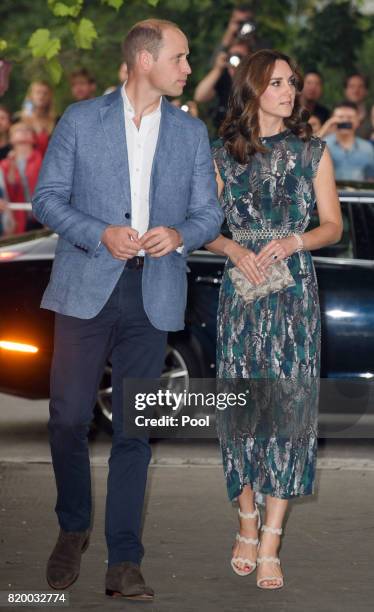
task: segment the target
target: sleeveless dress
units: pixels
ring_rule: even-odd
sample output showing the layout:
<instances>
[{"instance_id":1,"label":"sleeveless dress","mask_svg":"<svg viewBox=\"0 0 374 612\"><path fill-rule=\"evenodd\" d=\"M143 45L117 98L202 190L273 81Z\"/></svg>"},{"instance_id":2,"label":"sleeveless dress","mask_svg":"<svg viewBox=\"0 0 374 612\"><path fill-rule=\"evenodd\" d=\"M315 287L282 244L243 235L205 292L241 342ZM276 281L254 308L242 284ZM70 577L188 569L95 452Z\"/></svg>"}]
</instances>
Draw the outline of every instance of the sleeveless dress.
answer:
<instances>
[{"instance_id":1,"label":"sleeveless dress","mask_svg":"<svg viewBox=\"0 0 374 612\"><path fill-rule=\"evenodd\" d=\"M308 251L292 254L286 261L296 285L246 304L234 289L228 271L233 265L229 259L226 263L219 297L217 345L217 376L220 382L236 381L247 388L248 400L244 408L226 410L217 415L217 425L229 498L233 500L241 493L244 485L249 484L261 501L261 493L285 499L313 493L316 463L320 360L320 317L317 282L312 257ZM220 201L224 211L229 230L257 230L255 235L239 242L257 254L270 240L274 231L286 234L305 232L316 202L312 183L326 143L315 137L305 142L288 130L279 134L261 139L268 152L253 155L248 164L239 164L228 154L221 139L213 142L213 155L224 183Z\"/></svg>"}]
</instances>

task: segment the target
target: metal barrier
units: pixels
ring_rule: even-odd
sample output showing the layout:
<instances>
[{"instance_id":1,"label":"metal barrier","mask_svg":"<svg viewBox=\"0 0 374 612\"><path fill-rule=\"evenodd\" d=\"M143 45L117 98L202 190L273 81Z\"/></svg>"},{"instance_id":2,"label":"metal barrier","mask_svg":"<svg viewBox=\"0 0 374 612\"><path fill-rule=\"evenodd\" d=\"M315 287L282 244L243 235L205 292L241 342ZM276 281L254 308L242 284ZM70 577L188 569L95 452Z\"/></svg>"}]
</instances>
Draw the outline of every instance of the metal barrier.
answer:
<instances>
[{"instance_id":1,"label":"metal barrier","mask_svg":"<svg viewBox=\"0 0 374 612\"><path fill-rule=\"evenodd\" d=\"M32 210L32 206L31 203L19 203L9 202L8 204L7 202L7 206L10 210L23 211L30 211Z\"/></svg>"},{"instance_id":2,"label":"metal barrier","mask_svg":"<svg viewBox=\"0 0 374 612\"><path fill-rule=\"evenodd\" d=\"M374 191L358 191L354 190L350 191L351 190L339 190L338 194L340 202L369 203L374 203ZM18 210L31 211L32 207L31 203L27 202L19 203L12 202L8 202L7 205L10 210Z\"/></svg>"}]
</instances>

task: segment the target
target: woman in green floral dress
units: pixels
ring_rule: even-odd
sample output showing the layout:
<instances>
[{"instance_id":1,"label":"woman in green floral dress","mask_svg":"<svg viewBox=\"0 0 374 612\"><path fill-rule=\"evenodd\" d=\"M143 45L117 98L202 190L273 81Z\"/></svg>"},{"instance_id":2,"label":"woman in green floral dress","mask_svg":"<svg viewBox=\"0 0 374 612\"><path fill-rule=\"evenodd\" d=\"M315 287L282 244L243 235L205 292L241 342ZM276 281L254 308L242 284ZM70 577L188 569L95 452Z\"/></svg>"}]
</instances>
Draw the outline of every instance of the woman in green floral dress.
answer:
<instances>
[{"instance_id":1,"label":"woman in green floral dress","mask_svg":"<svg viewBox=\"0 0 374 612\"><path fill-rule=\"evenodd\" d=\"M213 146L220 197L232 239L221 236L207 246L210 251L228 256L222 282L218 314L217 368L219 378L237 385L237 389L247 385L248 397L245 408L224 411L217 420L229 499L238 499L240 527L233 550L231 566L238 575L249 575L257 566L257 585L262 588L279 588L284 585L278 554L283 521L289 498L313 493L315 476L320 358L320 317L316 276L310 251L338 241L341 235L342 223L331 160L323 141L311 135L298 99L303 79L291 58L274 51L262 50L243 60L236 72L227 117L220 131L221 137ZM247 303L236 290L228 272L236 266L253 287L265 283L273 265L286 261L293 278L293 285ZM258 542L260 519L254 494L266 495L265 522ZM316 202L320 221L319 227L306 231Z\"/></svg>"}]
</instances>

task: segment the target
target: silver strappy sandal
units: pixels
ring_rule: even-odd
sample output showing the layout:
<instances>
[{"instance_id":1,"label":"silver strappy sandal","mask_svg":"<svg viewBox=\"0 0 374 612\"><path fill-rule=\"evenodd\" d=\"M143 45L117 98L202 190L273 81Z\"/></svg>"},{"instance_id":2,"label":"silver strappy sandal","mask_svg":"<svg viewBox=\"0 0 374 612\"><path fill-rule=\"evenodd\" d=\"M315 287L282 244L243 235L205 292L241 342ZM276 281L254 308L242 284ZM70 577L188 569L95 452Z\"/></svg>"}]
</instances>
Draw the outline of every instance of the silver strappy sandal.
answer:
<instances>
[{"instance_id":1,"label":"silver strappy sandal","mask_svg":"<svg viewBox=\"0 0 374 612\"><path fill-rule=\"evenodd\" d=\"M240 576L248 576L255 570L256 566L256 562L244 557L233 557L231 560L231 566L235 573ZM250 513L245 513L240 510L240 507L238 510L239 517L243 519L253 519L258 517L257 521L257 531L260 527L260 523L261 521L259 512L256 503L255 505L255 510ZM259 542L258 538L249 538L242 536L238 533L236 535L236 540L243 543L247 544L251 544L258 547ZM243 563L244 565L248 565L252 568L248 571L238 568L236 564L238 562Z\"/></svg>"}]
</instances>

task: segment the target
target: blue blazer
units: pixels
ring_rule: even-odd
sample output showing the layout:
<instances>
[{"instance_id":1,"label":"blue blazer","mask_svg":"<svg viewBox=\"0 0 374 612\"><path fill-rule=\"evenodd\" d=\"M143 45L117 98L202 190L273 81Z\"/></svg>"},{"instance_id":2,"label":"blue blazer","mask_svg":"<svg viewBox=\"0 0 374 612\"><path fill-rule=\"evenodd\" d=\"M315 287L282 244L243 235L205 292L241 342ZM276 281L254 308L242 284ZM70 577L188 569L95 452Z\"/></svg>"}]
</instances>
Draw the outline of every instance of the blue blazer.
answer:
<instances>
[{"instance_id":1,"label":"blue blazer","mask_svg":"<svg viewBox=\"0 0 374 612\"><path fill-rule=\"evenodd\" d=\"M56 232L59 236L50 282L42 299L42 307L64 314L81 318L92 318L103 308L120 277L126 262L114 258L100 241L103 232L108 225L131 225L131 199L123 101L119 87L114 93L72 105L66 111L56 126L45 157L33 199L33 213L38 220ZM150 228L161 225L175 227L183 237L184 253L173 252L161 258L145 257L142 282L144 308L152 324L159 329L173 331L183 328L187 292L186 257L189 252L216 238L223 220L223 214L217 198L217 187L206 127L203 123L162 99L160 128L152 170L150 188Z\"/></svg>"}]
</instances>

